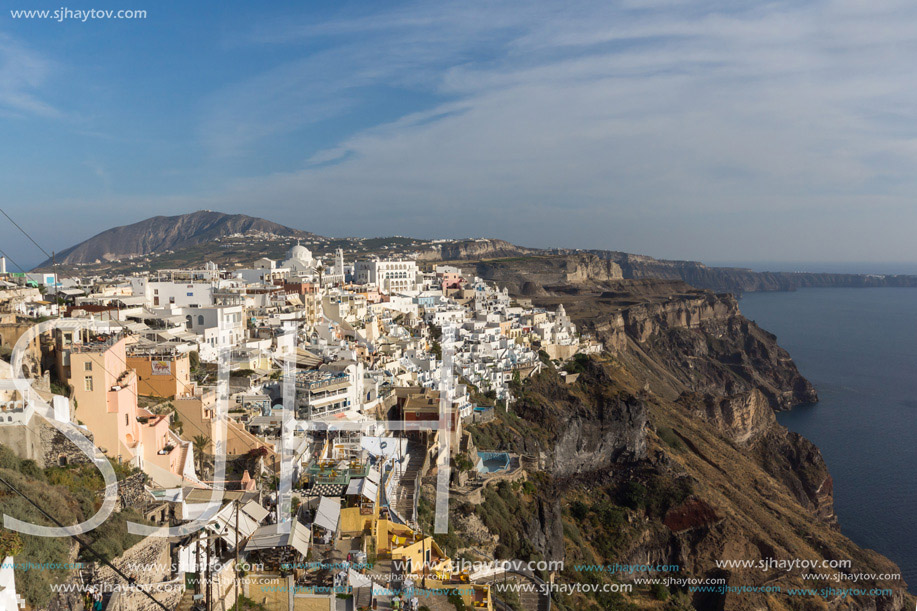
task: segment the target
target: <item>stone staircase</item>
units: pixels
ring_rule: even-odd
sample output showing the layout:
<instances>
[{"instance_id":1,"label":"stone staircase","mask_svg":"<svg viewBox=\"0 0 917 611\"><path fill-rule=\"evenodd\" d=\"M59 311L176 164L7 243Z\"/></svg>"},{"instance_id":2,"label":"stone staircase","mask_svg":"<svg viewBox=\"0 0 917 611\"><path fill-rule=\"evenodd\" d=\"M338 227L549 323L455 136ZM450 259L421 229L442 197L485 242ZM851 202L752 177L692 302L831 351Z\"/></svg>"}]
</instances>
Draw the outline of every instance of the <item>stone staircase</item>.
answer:
<instances>
[{"instance_id":1,"label":"stone staircase","mask_svg":"<svg viewBox=\"0 0 917 611\"><path fill-rule=\"evenodd\" d=\"M420 492L416 488L418 481L418 475L423 466L425 455L423 446L411 443L407 449L409 460L398 484L398 497L395 504L395 511L406 520L410 522L416 521L415 508L415 497Z\"/></svg>"},{"instance_id":2,"label":"stone staircase","mask_svg":"<svg viewBox=\"0 0 917 611\"><path fill-rule=\"evenodd\" d=\"M537 591L529 592L518 591L516 594L519 600L521 609L528 611L549 611L551 607L550 604L550 597L542 594ZM527 576L515 573L511 573L505 577L507 583L524 584L530 584L538 587L536 581ZM512 609L508 605L502 604L503 593L495 588L490 592L497 608ZM503 585L505 576L501 573L480 582L486 583Z\"/></svg>"}]
</instances>

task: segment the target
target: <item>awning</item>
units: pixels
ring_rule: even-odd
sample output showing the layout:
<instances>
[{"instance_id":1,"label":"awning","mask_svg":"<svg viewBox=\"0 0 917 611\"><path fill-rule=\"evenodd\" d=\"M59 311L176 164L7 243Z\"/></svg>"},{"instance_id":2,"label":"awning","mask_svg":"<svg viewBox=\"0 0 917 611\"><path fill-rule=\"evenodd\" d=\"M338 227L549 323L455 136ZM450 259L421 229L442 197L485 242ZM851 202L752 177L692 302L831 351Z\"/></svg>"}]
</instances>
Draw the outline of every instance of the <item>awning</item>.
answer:
<instances>
[{"instance_id":1,"label":"awning","mask_svg":"<svg viewBox=\"0 0 917 611\"><path fill-rule=\"evenodd\" d=\"M348 496L355 496L359 495L374 502L377 500L378 486L378 481L373 481L368 477L364 478L351 479L345 494Z\"/></svg>"},{"instance_id":2,"label":"awning","mask_svg":"<svg viewBox=\"0 0 917 611\"><path fill-rule=\"evenodd\" d=\"M288 523L291 530L287 533L279 532L281 524L273 524L262 526L256 530L245 547L245 552L288 546L292 547L305 557L309 552L309 528L295 520Z\"/></svg>"},{"instance_id":3,"label":"awning","mask_svg":"<svg viewBox=\"0 0 917 611\"><path fill-rule=\"evenodd\" d=\"M314 521L314 524L330 532L336 532L339 521L341 508L340 502L338 498L321 497Z\"/></svg>"},{"instance_id":4,"label":"awning","mask_svg":"<svg viewBox=\"0 0 917 611\"><path fill-rule=\"evenodd\" d=\"M378 484L369 480L368 478L364 478L364 483L361 489L361 495L365 498L373 502L376 502L378 493Z\"/></svg>"},{"instance_id":5,"label":"awning","mask_svg":"<svg viewBox=\"0 0 917 611\"><path fill-rule=\"evenodd\" d=\"M238 539L243 540L251 536L258 528L260 524L270 513L255 501L250 501L240 508L238 519L236 518L235 503L227 504L215 517L215 522L210 525L212 530L221 535L229 546L234 546L236 538L236 523L238 523Z\"/></svg>"}]
</instances>

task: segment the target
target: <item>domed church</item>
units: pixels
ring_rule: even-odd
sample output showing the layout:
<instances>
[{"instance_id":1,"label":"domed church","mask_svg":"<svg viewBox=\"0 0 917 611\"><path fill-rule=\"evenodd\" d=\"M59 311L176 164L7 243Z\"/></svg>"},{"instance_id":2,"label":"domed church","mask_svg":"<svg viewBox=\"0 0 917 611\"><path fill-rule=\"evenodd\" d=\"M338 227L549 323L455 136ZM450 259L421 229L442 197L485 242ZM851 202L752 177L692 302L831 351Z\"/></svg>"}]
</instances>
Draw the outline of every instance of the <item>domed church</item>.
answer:
<instances>
[{"instance_id":1,"label":"domed church","mask_svg":"<svg viewBox=\"0 0 917 611\"><path fill-rule=\"evenodd\" d=\"M310 250L298 243L287 252L287 259L282 262L282 266L290 269L293 274L300 275L312 274L315 271L316 263Z\"/></svg>"}]
</instances>

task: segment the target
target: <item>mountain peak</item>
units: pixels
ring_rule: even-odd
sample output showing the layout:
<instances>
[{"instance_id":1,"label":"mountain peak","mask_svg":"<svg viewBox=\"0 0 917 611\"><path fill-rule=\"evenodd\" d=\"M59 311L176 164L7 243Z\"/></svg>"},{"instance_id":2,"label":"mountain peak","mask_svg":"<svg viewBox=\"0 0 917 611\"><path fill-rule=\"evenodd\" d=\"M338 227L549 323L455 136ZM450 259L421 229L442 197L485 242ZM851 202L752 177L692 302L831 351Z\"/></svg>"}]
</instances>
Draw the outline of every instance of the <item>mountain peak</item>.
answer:
<instances>
[{"instance_id":1,"label":"mountain peak","mask_svg":"<svg viewBox=\"0 0 917 611\"><path fill-rule=\"evenodd\" d=\"M172 216L156 216L128 225L111 228L57 254L56 259L58 263L68 265L118 259L131 256L142 256L196 245L234 234L270 234L280 236L306 238L315 237L311 233L295 229L267 220L242 214L230 214L209 210L200 210L190 213ZM42 266L50 265L50 261L45 261Z\"/></svg>"}]
</instances>

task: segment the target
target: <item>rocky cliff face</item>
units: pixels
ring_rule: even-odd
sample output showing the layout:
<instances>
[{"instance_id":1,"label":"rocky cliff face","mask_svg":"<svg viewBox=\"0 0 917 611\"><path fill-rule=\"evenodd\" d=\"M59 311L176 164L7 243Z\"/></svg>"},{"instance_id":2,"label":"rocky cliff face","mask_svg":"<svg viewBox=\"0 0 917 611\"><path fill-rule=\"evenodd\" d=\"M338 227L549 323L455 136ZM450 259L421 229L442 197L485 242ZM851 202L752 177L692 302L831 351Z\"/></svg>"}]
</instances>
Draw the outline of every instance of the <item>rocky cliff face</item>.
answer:
<instances>
[{"instance_id":1,"label":"rocky cliff face","mask_svg":"<svg viewBox=\"0 0 917 611\"><path fill-rule=\"evenodd\" d=\"M573 320L602 339L609 351L602 357L576 361L579 379L570 386L550 368L526 381L515 393L518 402L479 441L536 458L544 471L529 476L538 485L533 501L514 518L525 538L505 553L564 560L567 568L556 578L563 583L605 579L574 571L575 564L679 564L679 577L721 578L731 587L779 586L784 594L788 588L836 587L889 588L890 594L828 600L776 594L716 593L675 594L683 608L735 611L803 609L844 609L888 611L914 607L902 581L847 582L841 574L836 582L816 583L803 577L803 569L777 574L753 568L721 568L716 561L727 559L762 561L769 559L850 559L857 573L898 573L897 567L886 558L856 546L840 533L833 509L833 482L820 452L811 442L779 425L773 411L818 398L773 336L742 317L734 297L695 290L678 281L624 280L590 293L557 284L534 301L551 308L562 302ZM577 596L555 598L556 609L594 609L627 608L621 599ZM638 588L628 601L640 608L651 608Z\"/></svg>"},{"instance_id":2,"label":"rocky cliff face","mask_svg":"<svg viewBox=\"0 0 917 611\"><path fill-rule=\"evenodd\" d=\"M478 239L436 243L420 251L417 256L418 260L425 261L485 259L503 257L512 257L539 254L539 250L516 246L506 241L495 239Z\"/></svg>"},{"instance_id":3,"label":"rocky cliff face","mask_svg":"<svg viewBox=\"0 0 917 611\"><path fill-rule=\"evenodd\" d=\"M643 375L645 384L655 392L672 400L684 392L708 392L720 397L760 390L774 409L787 409L797 404L817 402L817 394L811 384L801 376L789 354L778 345L775 337L742 316L736 299L731 295L697 291L678 281L617 281L613 289L599 293L579 293L573 296L536 297L535 302L548 308L563 302L568 313L585 330L594 333L610 351Z\"/></svg>"},{"instance_id":4,"label":"rocky cliff face","mask_svg":"<svg viewBox=\"0 0 917 611\"><path fill-rule=\"evenodd\" d=\"M644 279L667 280L679 280L697 288L738 294L759 291L790 291L802 288L826 288L917 287L917 276L899 275L871 275L804 272L757 272L747 268L711 267L695 261L662 260L647 256L621 252L600 250L580 251L563 249L543 250L516 247L505 242L483 241L445 245L421 253L424 259L465 261L479 276L518 286L527 281L534 286L546 287L563 281L595 289L609 280L620 279L640 280ZM562 278L555 274L541 275L551 268L565 270L567 265L581 271ZM526 257L525 261L513 260L519 257ZM498 242L492 246L487 242Z\"/></svg>"},{"instance_id":5,"label":"rocky cliff face","mask_svg":"<svg viewBox=\"0 0 917 611\"><path fill-rule=\"evenodd\" d=\"M498 282L507 287L514 293L528 296L549 294L553 289L564 287L573 287L581 285L589 285L623 279L623 272L616 262L591 254L580 253L561 257L547 256L527 257L522 260L516 259L500 260L480 262L468 269L475 275L484 279Z\"/></svg>"},{"instance_id":6,"label":"rocky cliff face","mask_svg":"<svg viewBox=\"0 0 917 611\"><path fill-rule=\"evenodd\" d=\"M679 279L697 288L736 293L763 291L790 291L802 288L835 288L846 287L859 288L882 287L917 287L917 276L847 274L804 272L756 272L748 268L710 267L696 261L682 261L660 260L649 257L609 251L598 251L597 254L615 262L622 268L625 278L634 279L650 278L665 279Z\"/></svg>"},{"instance_id":7,"label":"rocky cliff face","mask_svg":"<svg viewBox=\"0 0 917 611\"><path fill-rule=\"evenodd\" d=\"M707 394L700 396L685 395L678 401L696 412L697 416L714 426L725 438L741 446L745 446L759 439L777 423L770 402L758 388L747 393L725 396Z\"/></svg>"},{"instance_id":8,"label":"rocky cliff face","mask_svg":"<svg viewBox=\"0 0 917 611\"><path fill-rule=\"evenodd\" d=\"M646 440L647 406L640 399L618 387L605 370L597 366L590 369L588 376L590 385L573 389L558 384L553 376L537 376L530 381L514 409L524 420L535 423L546 435L534 443L526 442L523 447L527 452L537 452L546 456L545 465L555 478L564 478L586 473L605 470L616 464L630 464L646 458Z\"/></svg>"}]
</instances>

